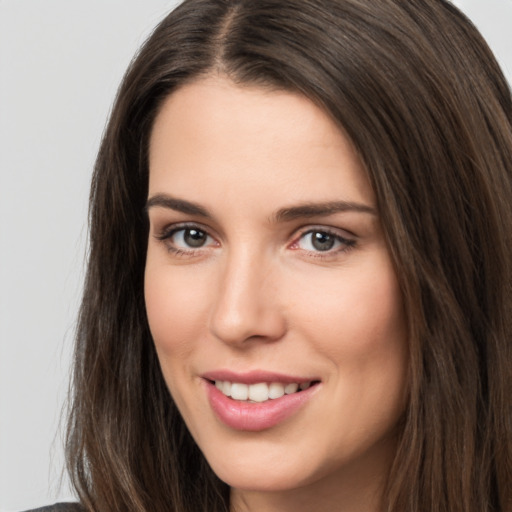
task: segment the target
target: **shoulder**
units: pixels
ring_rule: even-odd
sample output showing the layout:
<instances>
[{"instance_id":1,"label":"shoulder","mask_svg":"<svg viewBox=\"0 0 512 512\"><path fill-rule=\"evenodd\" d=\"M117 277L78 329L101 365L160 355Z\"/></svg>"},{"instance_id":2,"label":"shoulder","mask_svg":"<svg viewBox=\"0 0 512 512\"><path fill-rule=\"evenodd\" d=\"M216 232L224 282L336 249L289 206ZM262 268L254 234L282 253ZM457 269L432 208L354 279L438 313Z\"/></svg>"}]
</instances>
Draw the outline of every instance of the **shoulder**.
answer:
<instances>
[{"instance_id":1,"label":"shoulder","mask_svg":"<svg viewBox=\"0 0 512 512\"><path fill-rule=\"evenodd\" d=\"M78 503L58 503L53 505L47 506L40 508L31 510L25 512L85 512L85 509Z\"/></svg>"}]
</instances>

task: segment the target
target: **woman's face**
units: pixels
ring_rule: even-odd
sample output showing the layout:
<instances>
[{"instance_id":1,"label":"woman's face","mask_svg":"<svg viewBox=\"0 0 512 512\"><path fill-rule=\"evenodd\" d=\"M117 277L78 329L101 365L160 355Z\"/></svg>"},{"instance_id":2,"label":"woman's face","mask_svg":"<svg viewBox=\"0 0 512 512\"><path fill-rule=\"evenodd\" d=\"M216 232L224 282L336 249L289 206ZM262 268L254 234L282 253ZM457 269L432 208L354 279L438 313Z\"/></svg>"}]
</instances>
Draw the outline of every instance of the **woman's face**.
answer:
<instances>
[{"instance_id":1,"label":"woman's face","mask_svg":"<svg viewBox=\"0 0 512 512\"><path fill-rule=\"evenodd\" d=\"M375 198L360 161L349 140L323 111L301 95L233 85L227 81L212 78L185 85L166 100L155 122L151 138L148 207L150 229L145 277L145 297L150 327L166 383L194 439L219 477L240 492L288 491L302 489L341 489L343 481L364 488L363 482L380 482L394 452L397 422L404 409L408 353L402 298L376 211Z\"/></svg>"}]
</instances>

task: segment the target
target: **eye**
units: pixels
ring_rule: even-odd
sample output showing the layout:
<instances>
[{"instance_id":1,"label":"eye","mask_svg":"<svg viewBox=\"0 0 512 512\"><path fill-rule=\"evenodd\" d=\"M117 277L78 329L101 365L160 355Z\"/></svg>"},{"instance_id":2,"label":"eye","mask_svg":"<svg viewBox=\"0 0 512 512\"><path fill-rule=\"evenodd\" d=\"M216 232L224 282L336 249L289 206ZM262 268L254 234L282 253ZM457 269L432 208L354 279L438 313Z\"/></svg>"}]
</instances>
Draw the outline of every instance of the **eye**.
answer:
<instances>
[{"instance_id":1,"label":"eye","mask_svg":"<svg viewBox=\"0 0 512 512\"><path fill-rule=\"evenodd\" d=\"M332 232L328 230L318 229L312 229L302 234L291 248L300 249L311 252L334 252L343 251L355 245L355 240L346 238L337 233Z\"/></svg>"},{"instance_id":2,"label":"eye","mask_svg":"<svg viewBox=\"0 0 512 512\"><path fill-rule=\"evenodd\" d=\"M197 226L178 226L167 230L156 238L160 240L164 241L168 249L174 252L181 253L193 252L195 250L207 247L216 244L215 239L204 230Z\"/></svg>"},{"instance_id":3,"label":"eye","mask_svg":"<svg viewBox=\"0 0 512 512\"><path fill-rule=\"evenodd\" d=\"M182 229L175 230L171 238L175 245L181 248L198 248L202 247L207 244L209 237L205 231L195 228L180 228Z\"/></svg>"}]
</instances>

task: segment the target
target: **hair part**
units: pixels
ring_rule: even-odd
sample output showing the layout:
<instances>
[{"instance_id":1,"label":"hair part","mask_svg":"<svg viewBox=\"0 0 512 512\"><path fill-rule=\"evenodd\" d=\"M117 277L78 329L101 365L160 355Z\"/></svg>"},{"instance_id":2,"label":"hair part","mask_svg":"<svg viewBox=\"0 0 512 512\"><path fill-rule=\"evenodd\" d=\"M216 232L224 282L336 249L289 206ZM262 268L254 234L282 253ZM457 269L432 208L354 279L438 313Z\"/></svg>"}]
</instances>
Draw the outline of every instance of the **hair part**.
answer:
<instances>
[{"instance_id":1,"label":"hair part","mask_svg":"<svg viewBox=\"0 0 512 512\"><path fill-rule=\"evenodd\" d=\"M409 403L403 420L398 451L389 476L385 499L385 510L472 512L508 511L512 505L512 358L510 345L512 314L512 102L510 91L493 55L473 25L451 4L443 0L185 0L156 29L132 63L122 83L97 157L90 198L90 255L77 334L72 402L68 432L68 469L83 505L90 511L228 511L230 489L214 475L187 430L166 388L148 327L143 292L148 226L144 211L148 185L148 146L153 122L164 100L178 88L212 74L224 76L238 85L253 85L299 92L318 104L350 137L361 157L377 197L379 214L403 294L407 314L411 355Z\"/></svg>"}]
</instances>

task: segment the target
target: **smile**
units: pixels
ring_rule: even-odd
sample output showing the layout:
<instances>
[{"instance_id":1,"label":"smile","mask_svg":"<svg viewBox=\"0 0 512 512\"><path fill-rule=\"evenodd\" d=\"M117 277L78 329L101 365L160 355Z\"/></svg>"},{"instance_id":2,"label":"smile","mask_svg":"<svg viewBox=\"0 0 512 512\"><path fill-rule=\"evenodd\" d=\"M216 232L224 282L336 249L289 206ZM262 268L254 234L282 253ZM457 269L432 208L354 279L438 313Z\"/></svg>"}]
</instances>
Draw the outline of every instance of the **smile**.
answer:
<instances>
[{"instance_id":1,"label":"smile","mask_svg":"<svg viewBox=\"0 0 512 512\"><path fill-rule=\"evenodd\" d=\"M305 407L321 388L321 381L317 379L307 379L281 375L267 372L251 372L244 374L237 374L227 371L218 371L202 375L202 380L208 401L213 412L221 423L232 429L246 431L260 431L275 427L296 414Z\"/></svg>"},{"instance_id":2,"label":"smile","mask_svg":"<svg viewBox=\"0 0 512 512\"><path fill-rule=\"evenodd\" d=\"M314 382L289 383L271 382L270 383L262 382L249 385L244 383L236 382L232 382L224 380L214 380L215 387L222 392L225 396L238 401L247 401L250 403L260 403L280 398L284 396L308 389Z\"/></svg>"}]
</instances>

